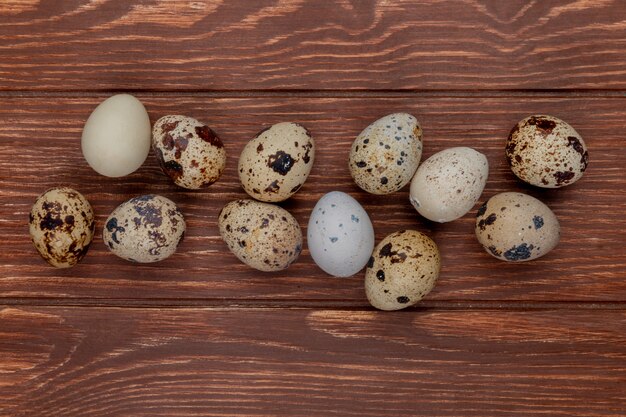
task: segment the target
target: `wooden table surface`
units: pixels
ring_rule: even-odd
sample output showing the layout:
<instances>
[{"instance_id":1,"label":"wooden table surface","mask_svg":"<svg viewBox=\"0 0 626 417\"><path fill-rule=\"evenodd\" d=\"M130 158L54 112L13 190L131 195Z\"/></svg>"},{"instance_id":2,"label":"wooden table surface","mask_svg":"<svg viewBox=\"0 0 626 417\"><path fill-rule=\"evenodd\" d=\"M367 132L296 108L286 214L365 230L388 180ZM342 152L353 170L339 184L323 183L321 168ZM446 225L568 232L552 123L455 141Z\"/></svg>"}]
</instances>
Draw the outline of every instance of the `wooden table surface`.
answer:
<instances>
[{"instance_id":1,"label":"wooden table surface","mask_svg":"<svg viewBox=\"0 0 626 417\"><path fill-rule=\"evenodd\" d=\"M553 416L626 416L626 25L626 4L621 0L516 1L317 0L209 1L138 0L3 0L0 5L0 416L63 416L312 415ZM246 196L237 181L236 162L243 145L261 128L280 121L299 121L309 128L318 144L315 165L306 186L282 206L292 212L305 230L313 204L326 192L341 189L360 200L373 219L377 241L393 231L412 227L433 237L441 249L443 265L438 286L419 306L391 314L373 310L364 296L362 272L348 279L330 278L315 266L306 248L293 266L280 273L259 273L238 262L218 236L217 214L228 201ZM524 191L547 202L563 225L560 245L546 257L524 264L503 264L485 253L472 235L476 208L458 221L439 226L418 216L408 202L408 187L390 196L372 196L358 189L349 176L347 157L352 140L371 121L394 111L409 111L421 121L424 131L424 158L450 146L472 146L487 155L492 169L482 200L504 190ZM166 114L187 114L207 123L222 136L229 157L226 172L217 184L196 193L177 188L162 174L152 153L137 172L120 180L99 176L85 163L80 150L81 129L97 103L119 91L134 94L144 103L153 121ZM504 141L513 124L532 113L548 113L567 120L584 136L590 152L590 167L580 182L560 190L541 190L520 183L509 170L504 157ZM187 218L188 233L178 252L164 262L147 265L129 264L108 252L101 239L102 224L112 209L127 198L144 193L161 193L177 202ZM69 184L86 195L96 210L97 234L85 260L70 270L49 268L36 254L28 234L27 215L35 198L49 187Z\"/></svg>"}]
</instances>

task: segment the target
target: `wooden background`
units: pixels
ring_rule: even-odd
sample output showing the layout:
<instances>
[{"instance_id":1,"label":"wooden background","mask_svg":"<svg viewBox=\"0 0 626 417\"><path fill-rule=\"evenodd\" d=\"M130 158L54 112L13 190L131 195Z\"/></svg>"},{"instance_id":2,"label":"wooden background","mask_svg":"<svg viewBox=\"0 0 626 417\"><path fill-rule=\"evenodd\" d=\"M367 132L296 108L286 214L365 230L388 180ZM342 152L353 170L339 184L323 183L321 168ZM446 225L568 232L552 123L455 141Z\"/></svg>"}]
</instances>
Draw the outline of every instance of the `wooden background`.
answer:
<instances>
[{"instance_id":1,"label":"wooden background","mask_svg":"<svg viewBox=\"0 0 626 417\"><path fill-rule=\"evenodd\" d=\"M622 0L517 1L317 0L227 1L3 0L0 11L0 416L354 415L511 416L626 416L626 6ZM246 196L238 184L235 167L239 151L260 128L280 121L299 121L309 128L317 142L316 164L306 185L284 206L296 216L304 230L316 200L330 190L346 191L360 200L373 219L377 240L401 228L414 228L432 235L442 251L443 265L438 287L417 307L394 313L373 311L365 300L362 273L347 279L330 278L314 265L306 248L297 263L281 273L258 273L239 263L218 236L217 213L228 201ZM474 210L458 221L440 226L419 218L408 202L408 188L388 197L367 195L352 183L346 163L351 141L369 122L394 111L409 111L421 121L425 136L424 158L450 146L471 146L488 155L491 172L482 200L502 190L519 190L541 198L555 211L562 224L562 243L546 257L518 266L500 262L485 253L473 237ZM219 183L195 193L176 188L161 172L152 153L142 168L122 180L101 177L88 167L80 151L80 134L86 118L100 101L121 90L135 95L146 105L152 121L166 114L187 114L206 122L222 136L228 155L228 168ZM523 185L510 172L504 159L504 140L513 124L532 113L548 113L567 120L583 135L590 150L590 167L581 181L562 190L542 190ZM130 197L149 192L168 196L179 204L187 218L188 234L176 255L156 265L134 265L118 259L104 248L100 234L109 211ZM27 215L37 195L58 184L75 187L91 201L97 214L97 235L85 261L70 270L53 270L39 258L29 240Z\"/></svg>"}]
</instances>

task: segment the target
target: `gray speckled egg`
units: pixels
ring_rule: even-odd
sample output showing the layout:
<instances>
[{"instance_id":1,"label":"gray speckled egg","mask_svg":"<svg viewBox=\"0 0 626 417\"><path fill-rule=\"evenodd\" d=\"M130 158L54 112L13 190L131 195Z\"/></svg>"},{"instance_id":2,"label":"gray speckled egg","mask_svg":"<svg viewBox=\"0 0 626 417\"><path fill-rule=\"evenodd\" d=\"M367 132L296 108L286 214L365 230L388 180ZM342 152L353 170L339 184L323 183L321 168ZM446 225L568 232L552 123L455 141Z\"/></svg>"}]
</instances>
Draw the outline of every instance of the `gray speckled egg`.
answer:
<instances>
[{"instance_id":1,"label":"gray speckled egg","mask_svg":"<svg viewBox=\"0 0 626 417\"><path fill-rule=\"evenodd\" d=\"M434 154L421 164L411 182L410 193L410 202L421 215L430 220L443 223L458 219L467 213L479 199L487 180L489 167L487 158L481 153L467 147L454 147Z\"/></svg>"},{"instance_id":2,"label":"gray speckled egg","mask_svg":"<svg viewBox=\"0 0 626 417\"><path fill-rule=\"evenodd\" d=\"M588 165L588 152L585 143L580 135L569 124L553 116L541 115L535 115L522 120L511 130L507 143L505 153L513 173L522 180L532 185L545 188L559 188L573 183L581 178Z\"/></svg>"},{"instance_id":3,"label":"gray speckled egg","mask_svg":"<svg viewBox=\"0 0 626 417\"><path fill-rule=\"evenodd\" d=\"M226 153L219 137L207 126L193 118L180 115L169 115L161 118L155 123L152 132L152 146L163 172L171 178L177 186L189 189L198 189L216 182L224 171L226 162Z\"/></svg>"},{"instance_id":4,"label":"gray speckled egg","mask_svg":"<svg viewBox=\"0 0 626 417\"><path fill-rule=\"evenodd\" d=\"M352 145L349 158L349 167L351 175L357 185L362 189L370 193L379 195L392 193L399 190L410 182L419 164L422 153L422 130L419 123L415 117L406 113L395 113L386 116L372 123L359 134Z\"/></svg>"},{"instance_id":5,"label":"gray speckled egg","mask_svg":"<svg viewBox=\"0 0 626 417\"><path fill-rule=\"evenodd\" d=\"M366 295L371 305L379 309L389 311L402 309L417 303L434 288L439 275L441 263L439 251L434 241L422 233L412 230L406 230L390 234L377 245L367 265L365 277L365 287Z\"/></svg>"},{"instance_id":6,"label":"gray speckled egg","mask_svg":"<svg viewBox=\"0 0 626 417\"><path fill-rule=\"evenodd\" d=\"M174 202L164 197L156 195L143 195L131 199L121 204L111 213L106 222L103 232L103 241L112 252L119 257L130 261L142 263L149 263L163 260L174 254L185 233L186 226L183 215Z\"/></svg>"},{"instance_id":7,"label":"gray speckled egg","mask_svg":"<svg viewBox=\"0 0 626 417\"><path fill-rule=\"evenodd\" d=\"M526 194L515 192L505 192L493 196L478 210L475 230L478 240L489 254L501 260L515 262L529 261L545 255L557 245L560 235L559 223L554 213L543 203L537 199Z\"/></svg>"},{"instance_id":8,"label":"gray speckled egg","mask_svg":"<svg viewBox=\"0 0 626 417\"><path fill-rule=\"evenodd\" d=\"M73 266L85 256L92 240L95 228L94 213L90 204L78 191L67 187L61 187L48 190L38 197L31 210L29 217L29 228L32 241L39 254L51 265L58 268L65 268Z\"/></svg>"},{"instance_id":9,"label":"gray speckled egg","mask_svg":"<svg viewBox=\"0 0 626 417\"><path fill-rule=\"evenodd\" d=\"M253 139L246 144L240 156L238 166L239 178L243 188L250 196L258 200L268 202L278 202L286 200L300 189L308 177L314 162L315 152L315 143L308 130L298 123L285 122L276 124L259 132Z\"/></svg>"},{"instance_id":10,"label":"gray speckled egg","mask_svg":"<svg viewBox=\"0 0 626 417\"><path fill-rule=\"evenodd\" d=\"M289 212L277 206L248 199L231 201L221 210L218 221L220 234L232 253L241 261L251 267L261 271L278 271L286 269L297 259L301 252L303 239L301 230L297 221Z\"/></svg>"},{"instance_id":11,"label":"gray speckled egg","mask_svg":"<svg viewBox=\"0 0 626 417\"><path fill-rule=\"evenodd\" d=\"M374 230L368 214L358 202L348 194L337 191L333 191L324 195L317 203L312 212L309 221L307 231L307 243L312 258L319 267L329 274L338 277L347 277L353 275L362 269L368 261L374 247L375 239Z\"/></svg>"}]
</instances>

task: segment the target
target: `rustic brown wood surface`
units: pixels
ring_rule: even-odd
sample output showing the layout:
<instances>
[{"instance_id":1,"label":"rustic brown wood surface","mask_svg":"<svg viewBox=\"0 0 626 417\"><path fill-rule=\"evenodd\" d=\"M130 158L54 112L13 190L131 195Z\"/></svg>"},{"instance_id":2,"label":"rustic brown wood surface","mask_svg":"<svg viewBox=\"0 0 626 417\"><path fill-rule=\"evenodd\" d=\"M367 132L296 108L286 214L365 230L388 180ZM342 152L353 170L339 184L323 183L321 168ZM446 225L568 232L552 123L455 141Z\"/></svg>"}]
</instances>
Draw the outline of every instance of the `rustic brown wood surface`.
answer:
<instances>
[{"instance_id":1,"label":"rustic brown wood surface","mask_svg":"<svg viewBox=\"0 0 626 417\"><path fill-rule=\"evenodd\" d=\"M45 417L62 415L99 416L123 415L142 416L203 415L280 415L299 416L324 415L377 416L385 415L488 416L537 415L562 416L623 416L626 411L626 392L622 380L626 371L626 313L622 311L583 312L568 310L524 311L452 311L443 309L393 313L337 310L211 309L11 308L0 311L4 334L0 342L0 367L5 368L0 383L6 415ZM21 355L15 355L18 346L29 346Z\"/></svg>"},{"instance_id":2,"label":"rustic brown wood surface","mask_svg":"<svg viewBox=\"0 0 626 417\"><path fill-rule=\"evenodd\" d=\"M533 1L514 0L498 1L335 0L189 1L170 0L148 1L67 0L63 1L5 0L0 5L1 32L0 89L55 90L75 90L130 89L173 90L358 89L364 90L397 89L470 89L579 88L626 89L626 70L623 59L626 52L626 9L621 0Z\"/></svg>"},{"instance_id":3,"label":"rustic brown wood surface","mask_svg":"<svg viewBox=\"0 0 626 417\"><path fill-rule=\"evenodd\" d=\"M523 416L626 416L626 82L626 8L620 0L522 1L244 1L7 0L0 3L0 369L0 416L348 415ZM238 184L235 166L240 150L259 129L280 121L299 121L311 130L318 146L314 170L302 190L282 206L294 214L304 229L316 200L330 190L342 190L356 197L370 213L379 240L392 231L413 227L433 237L442 251L443 267L438 286L418 307L395 313L375 312L365 300L361 273L349 279L330 278L315 266L306 248L297 263L281 273L259 273L238 262L218 236L217 213L228 201L246 196ZM560 245L545 258L516 266L496 261L482 250L473 235L475 209L458 221L438 226L419 217L408 203L408 188L387 197L368 195L353 185L346 161L352 140L372 120L395 111L409 111L421 121L425 134L424 158L451 146L471 146L488 155L491 171L482 200L500 191L519 190L541 198L555 211L563 227ZM191 192L176 188L161 172L152 153L142 168L124 179L103 178L90 169L79 150L83 122L99 102L118 91L132 92L145 104L153 122L165 114L186 114L206 122L222 136L229 157L223 179L206 190ZM584 137L590 152L590 167L580 182L560 190L540 190L520 183L509 171L504 156L504 141L513 124L532 113L548 113L569 121ZM141 193L161 193L180 204L189 230L177 254L153 266L129 264L108 252L100 239L104 219L120 202ZM55 270L37 256L28 236L27 213L38 194L58 184L75 187L90 200L97 214L97 234L85 260L70 270Z\"/></svg>"}]
</instances>

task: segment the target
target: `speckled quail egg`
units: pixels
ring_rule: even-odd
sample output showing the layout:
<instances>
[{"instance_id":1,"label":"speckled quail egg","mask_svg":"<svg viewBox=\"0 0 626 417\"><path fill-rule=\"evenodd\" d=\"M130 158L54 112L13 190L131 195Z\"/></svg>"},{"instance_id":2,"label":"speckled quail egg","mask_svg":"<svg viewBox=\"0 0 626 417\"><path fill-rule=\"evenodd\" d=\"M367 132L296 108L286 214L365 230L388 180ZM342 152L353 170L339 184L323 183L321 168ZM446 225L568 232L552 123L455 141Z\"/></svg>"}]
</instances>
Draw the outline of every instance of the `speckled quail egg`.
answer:
<instances>
[{"instance_id":1,"label":"speckled quail egg","mask_svg":"<svg viewBox=\"0 0 626 417\"><path fill-rule=\"evenodd\" d=\"M371 124L360 133L352 144L349 159L349 167L351 175L357 185L362 189L370 193L379 195L392 193L399 190L410 182L419 164L422 153L422 130L419 123L415 117L406 113L394 113L377 120Z\"/></svg>"},{"instance_id":2,"label":"speckled quail egg","mask_svg":"<svg viewBox=\"0 0 626 417\"><path fill-rule=\"evenodd\" d=\"M261 271L278 271L286 269L298 258L301 252L303 239L301 230L297 221L289 212L277 206L248 199L231 201L220 212L218 222L220 234L232 253L241 261L251 267Z\"/></svg>"},{"instance_id":3,"label":"speckled quail egg","mask_svg":"<svg viewBox=\"0 0 626 417\"><path fill-rule=\"evenodd\" d=\"M493 196L478 210L475 229L477 239L488 253L501 260L514 262L529 261L545 255L557 245L560 235L560 227L556 216L546 205L537 199L526 194L515 192L505 192Z\"/></svg>"},{"instance_id":4,"label":"speckled quail egg","mask_svg":"<svg viewBox=\"0 0 626 417\"><path fill-rule=\"evenodd\" d=\"M521 120L511 131L507 143L505 153L513 173L522 180L532 185L545 188L557 188L572 184L581 178L587 167L589 158L587 148L581 136L569 124L555 117L546 115L534 115Z\"/></svg>"},{"instance_id":5,"label":"speckled quail egg","mask_svg":"<svg viewBox=\"0 0 626 417\"><path fill-rule=\"evenodd\" d=\"M39 196L33 206L29 216L29 228L32 241L39 254L51 265L58 268L65 268L73 266L85 256L92 240L95 228L94 213L91 206L84 196L77 191L68 187L52 188Z\"/></svg>"},{"instance_id":6,"label":"speckled quail egg","mask_svg":"<svg viewBox=\"0 0 626 417\"><path fill-rule=\"evenodd\" d=\"M368 261L374 247L375 239L374 230L368 214L358 202L348 194L337 191L333 191L324 195L317 203L312 211L307 228L307 243L312 258L319 267L329 274L338 277L347 277L353 275L362 269Z\"/></svg>"},{"instance_id":7,"label":"speckled quail egg","mask_svg":"<svg viewBox=\"0 0 626 417\"><path fill-rule=\"evenodd\" d=\"M212 129L193 118L180 115L169 115L161 118L155 123L152 133L152 145L159 163L164 173L170 177L176 185L189 189L197 189L215 183L224 171L226 162L226 153L222 142Z\"/></svg>"},{"instance_id":8,"label":"speckled quail egg","mask_svg":"<svg viewBox=\"0 0 626 417\"><path fill-rule=\"evenodd\" d=\"M471 148L465 147L454 147L434 154L421 164L411 182L410 193L410 202L421 215L430 220L438 222L448 222L459 218L466 214L474 205L480 197L487 181L489 167L487 158L482 154Z\"/></svg>"},{"instance_id":9,"label":"speckled quail egg","mask_svg":"<svg viewBox=\"0 0 626 417\"><path fill-rule=\"evenodd\" d=\"M298 123L285 122L276 124L259 132L253 139L246 144L240 156L238 166L239 178L243 188L250 196L258 200L268 202L278 202L286 200L300 189L308 177L314 162L315 152L315 143L308 130Z\"/></svg>"},{"instance_id":10,"label":"speckled quail egg","mask_svg":"<svg viewBox=\"0 0 626 417\"><path fill-rule=\"evenodd\" d=\"M81 144L83 155L90 166L98 173L110 177L119 177L127 175L138 169L146 159L150 149L151 131L149 116L143 104L132 95L124 94L117 94L105 100L93 110L86 123L83 130Z\"/></svg>"},{"instance_id":11,"label":"speckled quail egg","mask_svg":"<svg viewBox=\"0 0 626 417\"><path fill-rule=\"evenodd\" d=\"M376 247L367 265L365 277L365 289L367 298L372 306L381 310L399 310L414 305L433 289L439 276L441 262L438 248L434 241L422 233L412 230L407 230L393 233L384 238Z\"/></svg>"},{"instance_id":12,"label":"speckled quail egg","mask_svg":"<svg viewBox=\"0 0 626 417\"><path fill-rule=\"evenodd\" d=\"M174 202L165 197L157 195L143 195L131 199L121 204L111 213L106 222L103 232L103 240L107 246L115 255L126 260L142 263L149 263L163 260L174 254L185 233L186 226L183 215Z\"/></svg>"}]
</instances>

